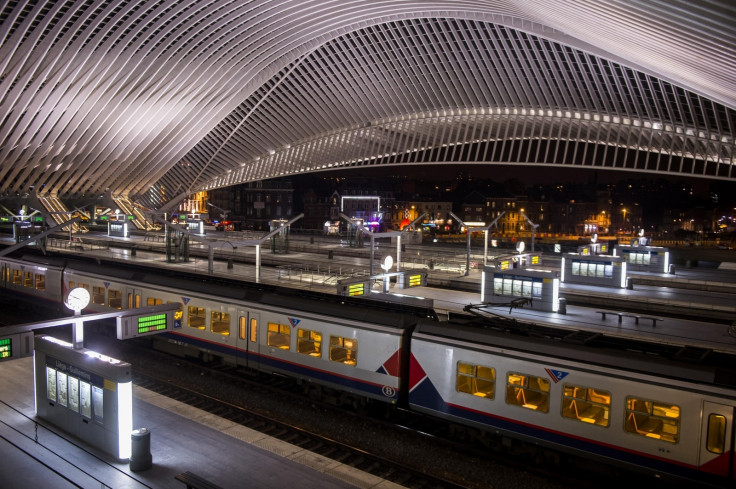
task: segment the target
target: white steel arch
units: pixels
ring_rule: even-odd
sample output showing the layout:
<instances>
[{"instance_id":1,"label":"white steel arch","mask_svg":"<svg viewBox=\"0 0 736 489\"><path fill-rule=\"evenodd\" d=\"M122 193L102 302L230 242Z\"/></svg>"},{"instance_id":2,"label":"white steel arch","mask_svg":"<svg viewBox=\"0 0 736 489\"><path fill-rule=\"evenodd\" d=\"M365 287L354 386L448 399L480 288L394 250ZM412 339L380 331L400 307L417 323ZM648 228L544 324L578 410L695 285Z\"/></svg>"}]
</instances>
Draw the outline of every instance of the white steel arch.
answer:
<instances>
[{"instance_id":1,"label":"white steel arch","mask_svg":"<svg viewBox=\"0 0 736 489\"><path fill-rule=\"evenodd\" d=\"M5 2L0 17L0 197L33 193L76 197L112 191L156 207L177 194L294 173L350 166L464 162L481 164L558 165L678 174L733 180L736 85L736 8L730 0L623 0L615 3L592 0L251 0L131 0L125 1L75 0L63 1Z\"/></svg>"}]
</instances>

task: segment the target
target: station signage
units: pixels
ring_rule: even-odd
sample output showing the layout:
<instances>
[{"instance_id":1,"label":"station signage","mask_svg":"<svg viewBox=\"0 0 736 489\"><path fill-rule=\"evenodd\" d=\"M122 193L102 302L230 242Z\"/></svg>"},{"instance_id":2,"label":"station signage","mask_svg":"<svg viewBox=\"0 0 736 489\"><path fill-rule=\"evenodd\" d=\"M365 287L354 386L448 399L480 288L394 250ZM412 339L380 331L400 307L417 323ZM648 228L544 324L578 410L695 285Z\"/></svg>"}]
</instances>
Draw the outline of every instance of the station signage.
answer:
<instances>
[{"instance_id":1,"label":"station signage","mask_svg":"<svg viewBox=\"0 0 736 489\"><path fill-rule=\"evenodd\" d=\"M161 313L152 313L140 315L135 315L117 318L117 339L128 339L160 333L173 329L174 325L175 310Z\"/></svg>"}]
</instances>

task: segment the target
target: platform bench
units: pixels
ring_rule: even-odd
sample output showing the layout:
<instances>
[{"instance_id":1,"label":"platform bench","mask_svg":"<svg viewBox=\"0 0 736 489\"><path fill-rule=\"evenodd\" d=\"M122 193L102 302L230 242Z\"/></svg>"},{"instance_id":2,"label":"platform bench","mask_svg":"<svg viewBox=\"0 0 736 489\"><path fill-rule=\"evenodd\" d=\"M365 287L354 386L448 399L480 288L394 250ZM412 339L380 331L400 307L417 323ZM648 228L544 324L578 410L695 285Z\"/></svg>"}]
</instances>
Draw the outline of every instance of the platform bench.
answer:
<instances>
[{"instance_id":1,"label":"platform bench","mask_svg":"<svg viewBox=\"0 0 736 489\"><path fill-rule=\"evenodd\" d=\"M191 472L187 471L183 473L176 475L175 479L185 484L188 489L223 489L222 487L210 482L203 478Z\"/></svg>"},{"instance_id":2,"label":"platform bench","mask_svg":"<svg viewBox=\"0 0 736 489\"><path fill-rule=\"evenodd\" d=\"M639 319L651 320L654 327L656 327L656 322L665 320L662 318L638 315L625 312L605 311L596 311L596 313L600 313L602 316L602 320L606 320L606 315L609 314L618 316L618 323L621 323L623 317L629 317L634 318L635 324L639 325Z\"/></svg>"}]
</instances>

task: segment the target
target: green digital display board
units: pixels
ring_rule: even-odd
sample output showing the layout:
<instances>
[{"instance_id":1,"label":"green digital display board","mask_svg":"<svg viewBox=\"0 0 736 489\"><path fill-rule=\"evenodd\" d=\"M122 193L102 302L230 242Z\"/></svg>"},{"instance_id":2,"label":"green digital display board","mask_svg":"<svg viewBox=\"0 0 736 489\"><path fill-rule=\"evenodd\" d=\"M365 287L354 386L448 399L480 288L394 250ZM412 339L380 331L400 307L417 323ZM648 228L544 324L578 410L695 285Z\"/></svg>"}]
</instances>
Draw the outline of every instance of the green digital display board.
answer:
<instances>
[{"instance_id":1,"label":"green digital display board","mask_svg":"<svg viewBox=\"0 0 736 489\"><path fill-rule=\"evenodd\" d=\"M137 317L137 326L138 334L142 334L165 330L167 329L167 316L164 312L163 314L156 314L149 316Z\"/></svg>"},{"instance_id":2,"label":"green digital display board","mask_svg":"<svg viewBox=\"0 0 736 489\"><path fill-rule=\"evenodd\" d=\"M10 338L2 338L0 341L0 359L7 359L12 357L12 344Z\"/></svg>"}]
</instances>

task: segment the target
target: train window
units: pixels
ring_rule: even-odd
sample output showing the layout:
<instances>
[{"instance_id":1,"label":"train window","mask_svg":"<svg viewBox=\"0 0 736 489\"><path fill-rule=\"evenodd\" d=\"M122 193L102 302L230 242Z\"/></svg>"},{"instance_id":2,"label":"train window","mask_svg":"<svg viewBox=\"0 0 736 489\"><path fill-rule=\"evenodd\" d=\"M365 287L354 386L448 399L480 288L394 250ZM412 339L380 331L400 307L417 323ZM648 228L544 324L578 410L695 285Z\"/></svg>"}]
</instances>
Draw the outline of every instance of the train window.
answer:
<instances>
[{"instance_id":1,"label":"train window","mask_svg":"<svg viewBox=\"0 0 736 489\"><path fill-rule=\"evenodd\" d=\"M298 329L297 334L297 352L310 355L310 356L319 357L321 356L321 348L322 334L319 332L303 329Z\"/></svg>"},{"instance_id":2,"label":"train window","mask_svg":"<svg viewBox=\"0 0 736 489\"><path fill-rule=\"evenodd\" d=\"M108 307L115 309L122 309L122 293L120 290L110 289L108 291Z\"/></svg>"},{"instance_id":3,"label":"train window","mask_svg":"<svg viewBox=\"0 0 736 489\"><path fill-rule=\"evenodd\" d=\"M713 453L720 454L724 453L726 437L726 420L725 416L716 414L710 414L708 418L707 439L706 446L707 450Z\"/></svg>"},{"instance_id":4,"label":"train window","mask_svg":"<svg viewBox=\"0 0 736 489\"><path fill-rule=\"evenodd\" d=\"M267 342L268 346L273 346L281 349L288 350L290 347L290 335L291 331L288 325L273 323L268 322L268 327Z\"/></svg>"},{"instance_id":5,"label":"train window","mask_svg":"<svg viewBox=\"0 0 736 489\"><path fill-rule=\"evenodd\" d=\"M470 364L468 363L458 362L456 384L456 391L462 392L485 398L492 399L495 397L495 368Z\"/></svg>"},{"instance_id":6,"label":"train window","mask_svg":"<svg viewBox=\"0 0 736 489\"><path fill-rule=\"evenodd\" d=\"M506 402L509 404L543 412L547 412L549 405L549 380L539 377L511 372L507 376Z\"/></svg>"},{"instance_id":7,"label":"train window","mask_svg":"<svg viewBox=\"0 0 736 489\"><path fill-rule=\"evenodd\" d=\"M611 397L610 393L606 391L580 386L565 384L563 390L562 415L567 418L577 420L581 422L593 424L607 427L610 423L609 415L610 411Z\"/></svg>"},{"instance_id":8,"label":"train window","mask_svg":"<svg viewBox=\"0 0 736 489\"><path fill-rule=\"evenodd\" d=\"M36 274L35 277L35 288L38 290L45 291L45 274Z\"/></svg>"},{"instance_id":9,"label":"train window","mask_svg":"<svg viewBox=\"0 0 736 489\"><path fill-rule=\"evenodd\" d=\"M93 286L92 295L92 303L95 304L105 305L105 288L103 287Z\"/></svg>"},{"instance_id":10,"label":"train window","mask_svg":"<svg viewBox=\"0 0 736 489\"><path fill-rule=\"evenodd\" d=\"M226 312L211 311L211 332L226 336L230 336L230 314Z\"/></svg>"},{"instance_id":11,"label":"train window","mask_svg":"<svg viewBox=\"0 0 736 489\"><path fill-rule=\"evenodd\" d=\"M246 339L246 317L244 316L239 316L239 324L238 328L239 334L239 339L244 340Z\"/></svg>"},{"instance_id":12,"label":"train window","mask_svg":"<svg viewBox=\"0 0 736 489\"><path fill-rule=\"evenodd\" d=\"M5 284L6 283L10 282L10 268L3 265L2 270L2 280Z\"/></svg>"},{"instance_id":13,"label":"train window","mask_svg":"<svg viewBox=\"0 0 736 489\"><path fill-rule=\"evenodd\" d=\"M163 303L162 299L150 297L149 296L146 300L146 302L147 306L151 306L160 305Z\"/></svg>"},{"instance_id":14,"label":"train window","mask_svg":"<svg viewBox=\"0 0 736 489\"><path fill-rule=\"evenodd\" d=\"M253 317L250 320L250 340L253 344L257 342L257 330L258 322L257 318Z\"/></svg>"},{"instance_id":15,"label":"train window","mask_svg":"<svg viewBox=\"0 0 736 489\"><path fill-rule=\"evenodd\" d=\"M677 443L679 439L680 419L680 410L679 406L637 398L627 397L626 406L625 431L631 433L672 443Z\"/></svg>"},{"instance_id":16,"label":"train window","mask_svg":"<svg viewBox=\"0 0 736 489\"><path fill-rule=\"evenodd\" d=\"M136 308L140 308L141 306L141 298L140 294L130 293L129 291L128 295L127 308L129 309Z\"/></svg>"},{"instance_id":17,"label":"train window","mask_svg":"<svg viewBox=\"0 0 736 489\"><path fill-rule=\"evenodd\" d=\"M21 270L13 269L12 274L13 275L12 282L15 285L21 285L22 283L22 274Z\"/></svg>"},{"instance_id":18,"label":"train window","mask_svg":"<svg viewBox=\"0 0 736 489\"><path fill-rule=\"evenodd\" d=\"M357 340L350 338L331 336L330 338L329 355L330 360L348 365L355 366L357 362Z\"/></svg>"},{"instance_id":19,"label":"train window","mask_svg":"<svg viewBox=\"0 0 736 489\"><path fill-rule=\"evenodd\" d=\"M28 271L30 272L24 272L23 275L23 285L26 287L31 287L31 289L34 285L33 276L33 272Z\"/></svg>"},{"instance_id":20,"label":"train window","mask_svg":"<svg viewBox=\"0 0 736 489\"><path fill-rule=\"evenodd\" d=\"M204 330L206 322L206 309L196 306L188 306L188 326L194 328Z\"/></svg>"}]
</instances>

